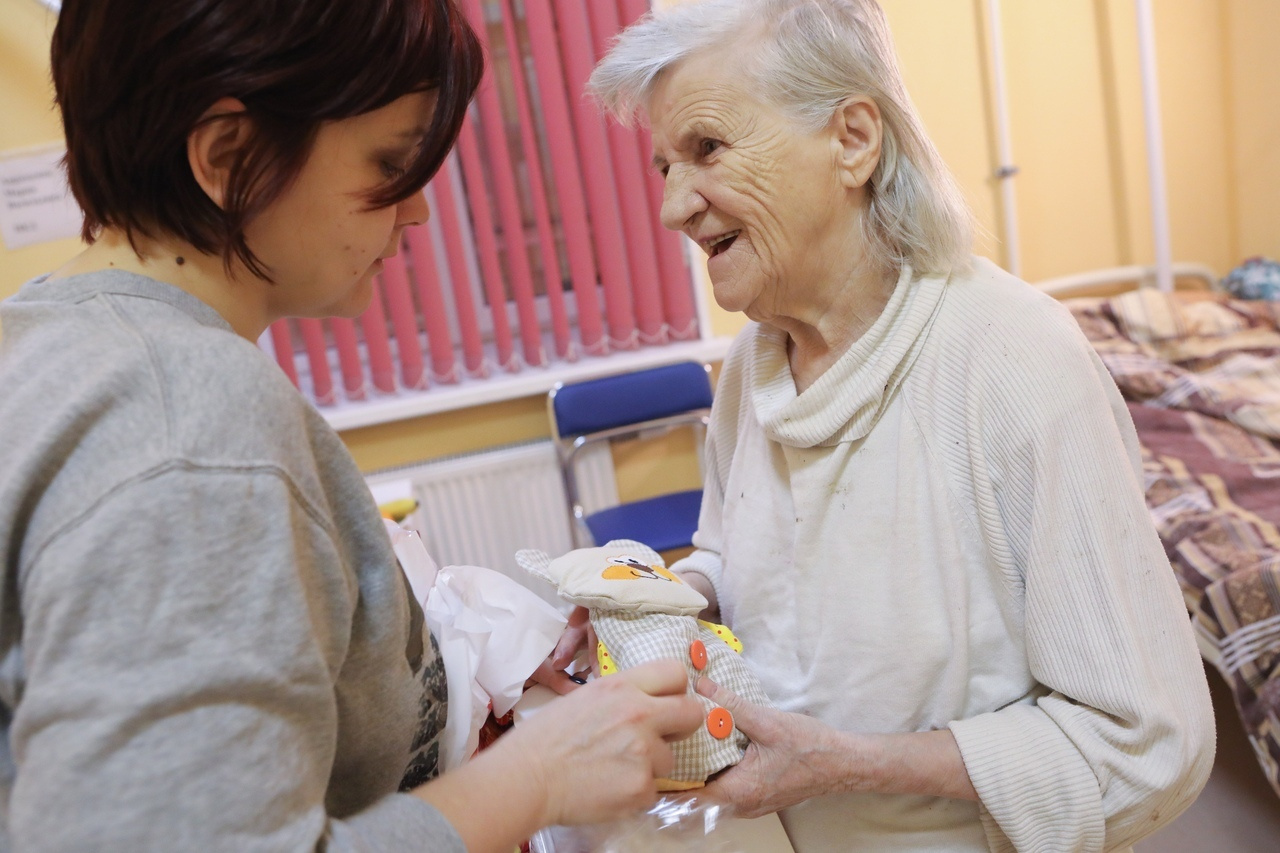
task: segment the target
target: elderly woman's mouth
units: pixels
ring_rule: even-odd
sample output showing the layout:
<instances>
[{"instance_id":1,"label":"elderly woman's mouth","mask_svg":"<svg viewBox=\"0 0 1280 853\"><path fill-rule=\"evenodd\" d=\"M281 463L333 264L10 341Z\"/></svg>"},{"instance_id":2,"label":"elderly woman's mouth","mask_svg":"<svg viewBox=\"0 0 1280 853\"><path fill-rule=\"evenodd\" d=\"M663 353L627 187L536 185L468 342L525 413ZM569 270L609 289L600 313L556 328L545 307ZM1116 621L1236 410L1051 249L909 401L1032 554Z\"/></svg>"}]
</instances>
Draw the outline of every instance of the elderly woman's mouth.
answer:
<instances>
[{"instance_id":1,"label":"elderly woman's mouth","mask_svg":"<svg viewBox=\"0 0 1280 853\"><path fill-rule=\"evenodd\" d=\"M739 229L701 242L706 253L707 251L709 257L713 257L727 250L741 232Z\"/></svg>"}]
</instances>

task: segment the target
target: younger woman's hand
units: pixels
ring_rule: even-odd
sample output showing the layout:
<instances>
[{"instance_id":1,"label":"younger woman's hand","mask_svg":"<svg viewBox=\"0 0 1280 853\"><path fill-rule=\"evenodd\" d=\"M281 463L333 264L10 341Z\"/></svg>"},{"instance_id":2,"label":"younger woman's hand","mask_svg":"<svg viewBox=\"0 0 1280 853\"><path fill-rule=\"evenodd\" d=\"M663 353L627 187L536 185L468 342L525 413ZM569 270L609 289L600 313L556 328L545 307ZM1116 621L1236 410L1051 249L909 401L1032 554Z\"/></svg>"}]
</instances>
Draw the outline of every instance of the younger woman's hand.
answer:
<instances>
[{"instance_id":1,"label":"younger woman's hand","mask_svg":"<svg viewBox=\"0 0 1280 853\"><path fill-rule=\"evenodd\" d=\"M523 772L530 786L545 793L542 825L591 823L610 820L650 807L656 798L655 780L671 772L673 759L669 743L685 738L704 722L701 704L689 693L685 668L679 661L663 660L639 666L592 682L550 703L496 742L489 751L501 749L512 755L514 772Z\"/></svg>"}]
</instances>

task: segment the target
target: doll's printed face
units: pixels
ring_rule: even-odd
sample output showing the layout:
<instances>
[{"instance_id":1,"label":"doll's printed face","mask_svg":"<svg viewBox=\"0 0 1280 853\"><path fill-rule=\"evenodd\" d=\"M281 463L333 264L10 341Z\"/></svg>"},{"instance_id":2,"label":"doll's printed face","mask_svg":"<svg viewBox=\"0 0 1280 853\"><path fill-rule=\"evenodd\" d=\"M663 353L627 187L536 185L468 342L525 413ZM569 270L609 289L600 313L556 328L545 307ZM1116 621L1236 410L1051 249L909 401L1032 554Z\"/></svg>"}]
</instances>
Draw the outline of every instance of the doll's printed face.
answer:
<instances>
[{"instance_id":1,"label":"doll's printed face","mask_svg":"<svg viewBox=\"0 0 1280 853\"><path fill-rule=\"evenodd\" d=\"M594 618L601 613L623 612L639 614L662 613L691 617L707 607L706 599L665 567L661 556L644 544L630 540L614 540L604 546L576 549L553 560L544 552L528 549L516 553L517 563L534 576L553 585L563 600L590 608Z\"/></svg>"},{"instance_id":2,"label":"doll's printed face","mask_svg":"<svg viewBox=\"0 0 1280 853\"><path fill-rule=\"evenodd\" d=\"M666 581L682 584L681 579L660 565L649 565L638 559L627 555L621 555L608 558L608 565L602 573L602 578L610 580L638 580L645 579Z\"/></svg>"}]
</instances>

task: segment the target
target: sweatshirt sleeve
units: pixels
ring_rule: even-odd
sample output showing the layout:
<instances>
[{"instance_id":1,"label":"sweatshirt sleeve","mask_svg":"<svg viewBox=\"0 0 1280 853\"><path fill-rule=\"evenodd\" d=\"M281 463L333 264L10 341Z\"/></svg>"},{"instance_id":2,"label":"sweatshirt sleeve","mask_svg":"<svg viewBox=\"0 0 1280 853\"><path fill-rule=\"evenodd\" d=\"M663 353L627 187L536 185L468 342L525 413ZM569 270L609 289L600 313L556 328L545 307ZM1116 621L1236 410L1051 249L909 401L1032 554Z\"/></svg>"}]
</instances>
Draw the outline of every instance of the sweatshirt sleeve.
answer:
<instances>
[{"instance_id":1,"label":"sweatshirt sleeve","mask_svg":"<svg viewBox=\"0 0 1280 853\"><path fill-rule=\"evenodd\" d=\"M392 793L339 820L325 809L339 738L336 678L347 652L359 592L329 529L280 474L268 469L199 469L177 463L129 482L82 511L26 561L21 581L25 686L11 725L12 747L17 769L7 816L14 850L318 850L423 849L463 851L460 839L440 814L415 796Z\"/></svg>"},{"instance_id":2,"label":"sweatshirt sleeve","mask_svg":"<svg viewBox=\"0 0 1280 853\"><path fill-rule=\"evenodd\" d=\"M1181 595L1145 507L1137 439L1124 403L1100 361L1072 327L1006 339L995 370L972 375L974 398L987 401L971 429L982 431L974 467L990 477L977 493L983 525L1012 592L1023 597L1025 650L1032 674L1044 688L1039 697L950 725L982 804L984 824L992 850L1094 851L1124 849L1176 817L1204 786L1212 763L1215 735L1207 685Z\"/></svg>"}]
</instances>

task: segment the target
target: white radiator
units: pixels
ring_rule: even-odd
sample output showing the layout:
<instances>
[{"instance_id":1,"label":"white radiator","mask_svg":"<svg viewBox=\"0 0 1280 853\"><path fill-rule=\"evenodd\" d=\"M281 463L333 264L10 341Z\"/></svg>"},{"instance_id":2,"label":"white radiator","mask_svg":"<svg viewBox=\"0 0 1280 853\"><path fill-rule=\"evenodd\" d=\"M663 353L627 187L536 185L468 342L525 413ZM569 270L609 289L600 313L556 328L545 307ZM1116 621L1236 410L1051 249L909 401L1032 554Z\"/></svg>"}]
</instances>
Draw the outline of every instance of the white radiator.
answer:
<instances>
[{"instance_id":1,"label":"white radiator","mask_svg":"<svg viewBox=\"0 0 1280 853\"><path fill-rule=\"evenodd\" d=\"M439 565L476 565L498 570L533 588L553 603L560 604L549 588L541 589L515 564L514 553L523 548L538 548L554 556L575 548L568 509L554 447L548 440L457 456L370 475L367 479L379 503L403 497L415 497L420 507L407 522L421 533L428 550ZM584 504L590 509L610 506L618 501L609 449L602 443L583 454L577 469Z\"/></svg>"}]
</instances>

